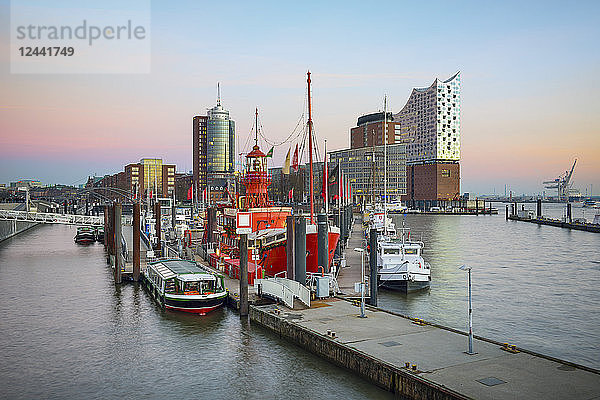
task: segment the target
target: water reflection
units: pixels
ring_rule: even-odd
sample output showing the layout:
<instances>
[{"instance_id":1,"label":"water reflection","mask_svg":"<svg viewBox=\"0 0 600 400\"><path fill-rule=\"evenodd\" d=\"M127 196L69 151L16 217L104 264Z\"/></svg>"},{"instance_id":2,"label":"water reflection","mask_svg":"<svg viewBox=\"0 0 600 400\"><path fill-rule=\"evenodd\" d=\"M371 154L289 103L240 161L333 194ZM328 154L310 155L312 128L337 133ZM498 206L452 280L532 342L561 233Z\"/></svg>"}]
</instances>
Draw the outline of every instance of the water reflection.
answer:
<instances>
[{"instance_id":1,"label":"water reflection","mask_svg":"<svg viewBox=\"0 0 600 400\"><path fill-rule=\"evenodd\" d=\"M421 318L466 331L467 327L467 275L457 268L464 263L473 267L474 333L502 341L508 341L530 349L600 368L600 348L593 344L600 342L600 315L592 310L600 310L600 295L597 290L600 280L598 264L600 260L600 234L583 232L521 222L504 220L504 208L500 206L500 216L455 216L409 215L405 217L413 239L421 238L425 242L424 259L431 264L432 283L429 292L404 295L381 290L378 301L380 306L413 317ZM544 205L545 215L560 215L564 205ZM401 226L404 216L394 216L396 226ZM574 215L582 210L574 208Z\"/></svg>"}]
</instances>

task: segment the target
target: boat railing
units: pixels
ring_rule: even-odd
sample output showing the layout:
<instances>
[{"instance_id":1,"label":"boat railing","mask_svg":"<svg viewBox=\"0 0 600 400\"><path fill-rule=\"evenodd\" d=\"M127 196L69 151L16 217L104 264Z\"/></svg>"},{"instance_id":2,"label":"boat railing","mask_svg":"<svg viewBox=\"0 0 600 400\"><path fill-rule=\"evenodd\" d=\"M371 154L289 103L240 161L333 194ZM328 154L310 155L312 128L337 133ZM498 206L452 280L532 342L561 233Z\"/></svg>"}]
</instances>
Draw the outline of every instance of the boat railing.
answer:
<instances>
[{"instance_id":1,"label":"boat railing","mask_svg":"<svg viewBox=\"0 0 600 400\"><path fill-rule=\"evenodd\" d=\"M287 278L287 271L281 271L277 273L273 276L276 277L280 277Z\"/></svg>"}]
</instances>

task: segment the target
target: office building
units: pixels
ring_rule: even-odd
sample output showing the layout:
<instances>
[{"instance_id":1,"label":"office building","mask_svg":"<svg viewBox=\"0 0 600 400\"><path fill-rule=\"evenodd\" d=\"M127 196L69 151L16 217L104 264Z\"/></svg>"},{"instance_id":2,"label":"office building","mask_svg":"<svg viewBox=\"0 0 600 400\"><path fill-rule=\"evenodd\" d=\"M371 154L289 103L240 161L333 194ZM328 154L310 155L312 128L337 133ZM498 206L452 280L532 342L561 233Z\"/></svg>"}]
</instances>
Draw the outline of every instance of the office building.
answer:
<instances>
[{"instance_id":1,"label":"office building","mask_svg":"<svg viewBox=\"0 0 600 400\"><path fill-rule=\"evenodd\" d=\"M388 201L400 200L401 196L406 194L406 149L405 144L389 144L384 151L384 146L374 146L339 150L330 152L329 170L333 169L339 163L345 175L349 178L352 188L352 201L356 204L383 201L384 194L387 190ZM384 185L384 175L387 175L387 189ZM387 159L387 171L384 170L384 159ZM384 157L384 152L387 152L387 157Z\"/></svg>"},{"instance_id":2,"label":"office building","mask_svg":"<svg viewBox=\"0 0 600 400\"><path fill-rule=\"evenodd\" d=\"M357 148L380 145L384 145L384 125L385 121L383 112L379 112L358 117L357 126L351 129L350 136L351 148ZM387 126L385 133L387 136L387 144L393 144L399 142L400 136L400 123L394 122L392 112L387 112Z\"/></svg>"},{"instance_id":3,"label":"office building","mask_svg":"<svg viewBox=\"0 0 600 400\"><path fill-rule=\"evenodd\" d=\"M200 194L207 186L212 198L216 195L220 198L227 199L225 191L219 195L214 191L226 188L232 184L235 167L235 122L230 119L229 111L222 107L219 95L216 106L208 110L207 116L194 116L193 121L193 178Z\"/></svg>"}]
</instances>

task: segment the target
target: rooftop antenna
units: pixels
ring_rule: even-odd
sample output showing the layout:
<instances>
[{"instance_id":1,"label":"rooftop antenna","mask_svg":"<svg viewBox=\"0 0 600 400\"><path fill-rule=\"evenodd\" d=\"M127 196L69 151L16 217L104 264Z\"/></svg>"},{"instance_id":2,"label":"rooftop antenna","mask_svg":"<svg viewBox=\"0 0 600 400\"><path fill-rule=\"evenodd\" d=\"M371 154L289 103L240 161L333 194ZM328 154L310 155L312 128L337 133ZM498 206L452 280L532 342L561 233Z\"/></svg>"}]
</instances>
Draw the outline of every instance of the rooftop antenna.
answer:
<instances>
[{"instance_id":1,"label":"rooftop antenna","mask_svg":"<svg viewBox=\"0 0 600 400\"><path fill-rule=\"evenodd\" d=\"M218 94L217 99L217 106L220 106L221 104L220 88L220 84L218 81L217 86L217 90Z\"/></svg>"}]
</instances>

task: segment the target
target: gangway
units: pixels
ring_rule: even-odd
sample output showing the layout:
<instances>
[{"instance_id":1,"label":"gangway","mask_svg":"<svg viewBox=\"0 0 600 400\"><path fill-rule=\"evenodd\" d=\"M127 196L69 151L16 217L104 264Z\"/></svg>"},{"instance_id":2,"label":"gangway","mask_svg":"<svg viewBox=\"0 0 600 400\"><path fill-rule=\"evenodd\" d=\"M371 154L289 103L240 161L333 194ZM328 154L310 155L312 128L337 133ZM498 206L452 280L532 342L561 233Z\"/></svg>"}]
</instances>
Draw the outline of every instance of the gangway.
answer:
<instances>
[{"instance_id":1,"label":"gangway","mask_svg":"<svg viewBox=\"0 0 600 400\"><path fill-rule=\"evenodd\" d=\"M298 298L303 303L310 308L310 292L308 288L298 282L286 278L276 277L274 278L255 279L255 284L259 289L259 293L262 293L280 300L288 307L293 309L294 303L294 298Z\"/></svg>"},{"instance_id":2,"label":"gangway","mask_svg":"<svg viewBox=\"0 0 600 400\"><path fill-rule=\"evenodd\" d=\"M5 220L40 223L57 224L62 224L98 227L104 225L104 217L96 216L91 216L71 214L45 213L9 210L0 210L0 220Z\"/></svg>"}]
</instances>

